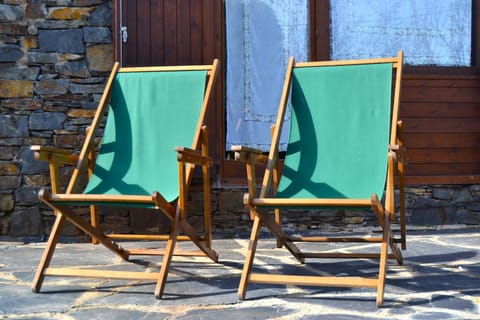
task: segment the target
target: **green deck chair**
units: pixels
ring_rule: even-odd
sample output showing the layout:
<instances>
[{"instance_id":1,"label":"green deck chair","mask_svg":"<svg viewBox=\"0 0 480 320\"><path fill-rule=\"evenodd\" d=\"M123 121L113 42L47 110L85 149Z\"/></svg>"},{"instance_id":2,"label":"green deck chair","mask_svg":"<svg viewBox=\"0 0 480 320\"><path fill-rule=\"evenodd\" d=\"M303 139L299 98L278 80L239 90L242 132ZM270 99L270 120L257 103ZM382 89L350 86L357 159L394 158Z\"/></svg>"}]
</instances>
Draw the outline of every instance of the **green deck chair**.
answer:
<instances>
[{"instance_id":1,"label":"green deck chair","mask_svg":"<svg viewBox=\"0 0 480 320\"><path fill-rule=\"evenodd\" d=\"M115 64L107 83L91 126L87 131L84 146L78 155L66 150L42 146L33 146L36 158L50 162L51 192L44 189L39 192L39 198L54 210L56 217L47 245L37 270L32 287L34 292L39 292L45 276L71 276L153 280L157 282L155 296L160 299L163 293L170 263L174 254L197 255L205 256L216 262L218 258L217 254L211 247L210 187L209 168L214 162L208 155L208 138L204 121L217 71L218 59L210 66L120 68ZM132 255L164 255L159 273L70 268L51 268L49 265L63 225L67 219L91 237L94 243L100 243L126 261ZM104 234L99 223L98 210L99 206L121 206L150 208L166 215L170 221L170 232L166 235ZM204 194L204 228L200 234L187 222L186 201L195 165L202 166ZM118 243L117 239L138 240L166 240L165 250L143 249L123 249ZM59 168L64 165L74 165L74 170L66 191L62 194L59 181ZM176 240L190 240L198 247L198 251L182 252L175 249ZM91 222L84 220L75 209L78 205L90 207ZM82 173L90 178L84 190L80 185ZM108 115L103 133L100 129L104 115ZM102 138L99 146L95 145L99 134Z\"/></svg>"},{"instance_id":2,"label":"green deck chair","mask_svg":"<svg viewBox=\"0 0 480 320\"><path fill-rule=\"evenodd\" d=\"M245 298L247 285L253 283L288 284L348 287L377 287L377 305L381 306L383 302L387 258L395 258L401 265L402 257L397 242L405 249L405 203L402 156L401 123L397 120L403 55L401 51L397 57L377 59L321 62L295 63L291 58L288 68L277 119L273 132L272 144L268 156L263 155L260 151L240 146L233 147L238 160L246 161L249 186L249 193L245 195L244 201L254 219L250 242L238 292L240 300ZM285 246L302 264L308 258L379 258L379 274L377 278L321 276L309 276L285 274L253 273L252 269L260 228L264 224L277 238L277 247ZM373 209L382 230L382 236L362 237L287 236L282 229L280 210L289 208L326 209ZM376 253L303 252L295 242L352 242L379 243L380 250ZM278 144L289 95L291 89L291 123L284 165L280 176ZM400 214L401 236L394 237L390 225L395 219L394 180L397 173L400 186ZM255 163L267 164L260 195L255 194ZM385 207L380 201L385 190Z\"/></svg>"}]
</instances>

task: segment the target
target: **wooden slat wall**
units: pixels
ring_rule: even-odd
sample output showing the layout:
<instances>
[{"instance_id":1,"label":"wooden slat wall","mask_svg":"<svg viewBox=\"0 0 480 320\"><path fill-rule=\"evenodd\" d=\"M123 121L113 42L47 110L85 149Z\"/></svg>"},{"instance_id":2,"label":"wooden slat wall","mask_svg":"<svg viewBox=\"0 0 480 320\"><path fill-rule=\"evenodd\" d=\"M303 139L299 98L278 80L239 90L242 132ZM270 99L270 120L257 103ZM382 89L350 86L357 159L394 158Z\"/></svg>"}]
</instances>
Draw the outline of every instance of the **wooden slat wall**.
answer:
<instances>
[{"instance_id":1,"label":"wooden slat wall","mask_svg":"<svg viewBox=\"0 0 480 320\"><path fill-rule=\"evenodd\" d=\"M407 148L408 164L406 171L408 184L421 184L480 183L480 80L475 76L416 75L405 74L403 82L401 99L400 116L404 122L405 144Z\"/></svg>"}]
</instances>

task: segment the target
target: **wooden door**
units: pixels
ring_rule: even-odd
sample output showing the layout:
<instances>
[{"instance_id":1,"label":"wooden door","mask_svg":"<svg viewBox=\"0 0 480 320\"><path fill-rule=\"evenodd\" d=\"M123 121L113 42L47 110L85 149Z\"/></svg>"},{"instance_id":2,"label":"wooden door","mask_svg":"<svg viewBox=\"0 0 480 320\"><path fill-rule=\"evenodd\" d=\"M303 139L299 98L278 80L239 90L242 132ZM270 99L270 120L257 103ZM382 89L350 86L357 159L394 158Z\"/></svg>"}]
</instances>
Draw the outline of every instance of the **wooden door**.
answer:
<instances>
[{"instance_id":1,"label":"wooden door","mask_svg":"<svg viewBox=\"0 0 480 320\"><path fill-rule=\"evenodd\" d=\"M207 123L210 139L210 153L215 159L224 154L223 129L224 114L223 102L224 82L223 78L224 42L224 25L223 0L115 0L114 5L114 28L115 56L117 61L121 61L121 66L149 66L211 64L214 58L218 58L220 62L219 76L215 88L212 104L207 115ZM222 167L217 164L217 168Z\"/></svg>"}]
</instances>

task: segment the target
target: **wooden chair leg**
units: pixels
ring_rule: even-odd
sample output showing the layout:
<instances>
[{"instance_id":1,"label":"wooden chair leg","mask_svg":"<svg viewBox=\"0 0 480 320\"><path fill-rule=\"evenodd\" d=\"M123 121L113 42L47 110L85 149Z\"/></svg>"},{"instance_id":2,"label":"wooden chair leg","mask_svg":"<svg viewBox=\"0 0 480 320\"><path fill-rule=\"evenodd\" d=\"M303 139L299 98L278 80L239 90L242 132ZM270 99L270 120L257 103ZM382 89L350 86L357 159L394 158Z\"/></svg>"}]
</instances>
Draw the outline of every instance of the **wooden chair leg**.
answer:
<instances>
[{"instance_id":1,"label":"wooden chair leg","mask_svg":"<svg viewBox=\"0 0 480 320\"><path fill-rule=\"evenodd\" d=\"M48 240L47 245L44 251L36 272L32 285L32 291L36 293L40 291L44 278L44 271L49 265L59 238L61 230L65 221L65 217L60 213L57 212L55 221L53 226Z\"/></svg>"},{"instance_id":2,"label":"wooden chair leg","mask_svg":"<svg viewBox=\"0 0 480 320\"><path fill-rule=\"evenodd\" d=\"M383 239L381 249L379 265L379 270L377 292L377 302L376 300L377 307L383 307L384 295L385 281L387 265L388 261L388 252L390 232L389 233L390 227L390 223L389 214L385 212L384 217Z\"/></svg>"},{"instance_id":3,"label":"wooden chair leg","mask_svg":"<svg viewBox=\"0 0 480 320\"><path fill-rule=\"evenodd\" d=\"M66 218L59 210L54 210L56 218L48 239L47 244L40 261L32 284L32 292L39 292L41 288L44 278L44 274L45 270L49 265L55 249L57 243L60 236L60 233ZM51 186L52 192L58 193L60 189L60 180L59 167L55 160L55 157L52 157L49 161L49 166Z\"/></svg>"},{"instance_id":4,"label":"wooden chair leg","mask_svg":"<svg viewBox=\"0 0 480 320\"><path fill-rule=\"evenodd\" d=\"M275 222L277 223L280 228L282 228L281 214L280 209L276 209L274 210L275 218ZM282 243L283 245L281 238L277 237L276 238L276 247L278 248L282 248Z\"/></svg>"},{"instance_id":5,"label":"wooden chair leg","mask_svg":"<svg viewBox=\"0 0 480 320\"><path fill-rule=\"evenodd\" d=\"M95 228L96 228L100 231L100 227L98 211L97 207L93 205L90 206L91 225ZM96 155L93 149L88 155L88 160L87 164L88 168L88 176L90 180L92 177L96 159ZM91 237L92 244L99 244L99 241L93 237ZM86 130L87 135L90 131L90 127L89 126Z\"/></svg>"},{"instance_id":6,"label":"wooden chair leg","mask_svg":"<svg viewBox=\"0 0 480 320\"><path fill-rule=\"evenodd\" d=\"M239 286L238 291L238 297L241 301L245 299L248 280L252 267L257 245L259 236L259 232L261 227L261 221L259 217L255 216L254 218L252 230L249 242L249 246L246 257L245 263L243 269Z\"/></svg>"},{"instance_id":7,"label":"wooden chair leg","mask_svg":"<svg viewBox=\"0 0 480 320\"><path fill-rule=\"evenodd\" d=\"M405 164L405 157L404 152L405 152L403 140L403 122L398 120L397 125L397 143L399 146L400 154L401 158L397 165L398 185L399 190L400 212L400 222L401 244L401 249L405 251L407 247L406 240L406 206L405 183L405 175L404 170Z\"/></svg>"},{"instance_id":8,"label":"wooden chair leg","mask_svg":"<svg viewBox=\"0 0 480 320\"><path fill-rule=\"evenodd\" d=\"M91 222L92 226L100 231L100 227L98 211L97 207L92 205L90 208ZM96 239L92 237L91 240L93 242L91 243L96 245L100 242Z\"/></svg>"},{"instance_id":9,"label":"wooden chair leg","mask_svg":"<svg viewBox=\"0 0 480 320\"><path fill-rule=\"evenodd\" d=\"M168 274L169 266L170 266L176 244L176 240L179 232L179 214L178 209L175 217L171 224L171 229L170 236L167 242L165 253L163 258L160 271L155 290L155 296L157 299L161 299L163 295L165 285Z\"/></svg>"},{"instance_id":10,"label":"wooden chair leg","mask_svg":"<svg viewBox=\"0 0 480 320\"><path fill-rule=\"evenodd\" d=\"M254 198L256 195L256 180L255 167L255 163L253 159L249 156L246 163L247 180L248 188L248 192L249 198ZM255 218L255 214L254 210L249 210L250 218L253 221Z\"/></svg>"},{"instance_id":11,"label":"wooden chair leg","mask_svg":"<svg viewBox=\"0 0 480 320\"><path fill-rule=\"evenodd\" d=\"M401 245L401 249L405 251L407 247L406 242L406 206L405 202L406 200L405 191L405 184L404 180L403 171L400 178L399 189L400 213L400 223Z\"/></svg>"},{"instance_id":12,"label":"wooden chair leg","mask_svg":"<svg viewBox=\"0 0 480 320\"><path fill-rule=\"evenodd\" d=\"M275 152L275 164L273 167L272 177L273 189L274 194L276 194L278 189L280 177L279 168L279 153L277 149ZM275 219L275 221L282 230L282 220L281 213L280 209L276 208L274 211ZM276 239L276 247L278 248L282 248L282 242L281 238L277 236ZM276 126L272 124L271 129L271 135L272 139L274 138L275 130Z\"/></svg>"},{"instance_id":13,"label":"wooden chair leg","mask_svg":"<svg viewBox=\"0 0 480 320\"><path fill-rule=\"evenodd\" d=\"M212 224L211 211L210 192L210 188L209 190L210 184L209 174L208 170L206 170L206 174L204 174L204 189L203 187L204 193L204 229L205 243L207 248L211 248L212 246Z\"/></svg>"},{"instance_id":14,"label":"wooden chair leg","mask_svg":"<svg viewBox=\"0 0 480 320\"><path fill-rule=\"evenodd\" d=\"M210 174L210 170L209 166L202 166L203 184L204 206L204 229L205 243L207 248L212 248L212 231L211 204L211 200ZM201 151L203 156L209 156L208 145L208 133L207 126L203 126L201 132Z\"/></svg>"}]
</instances>

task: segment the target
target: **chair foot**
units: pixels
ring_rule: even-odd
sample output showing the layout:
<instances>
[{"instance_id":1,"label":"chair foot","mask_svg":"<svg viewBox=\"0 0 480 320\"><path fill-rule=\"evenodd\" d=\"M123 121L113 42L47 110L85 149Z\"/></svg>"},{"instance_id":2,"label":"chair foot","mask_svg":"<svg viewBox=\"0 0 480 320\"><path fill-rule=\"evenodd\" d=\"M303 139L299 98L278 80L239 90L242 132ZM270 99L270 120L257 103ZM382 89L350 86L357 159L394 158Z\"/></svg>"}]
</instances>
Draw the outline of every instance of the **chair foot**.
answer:
<instances>
[{"instance_id":1,"label":"chair foot","mask_svg":"<svg viewBox=\"0 0 480 320\"><path fill-rule=\"evenodd\" d=\"M158 289L156 289L154 294L156 299L161 300L163 295L163 292L160 292L164 290L160 290L160 288L158 288Z\"/></svg>"},{"instance_id":2,"label":"chair foot","mask_svg":"<svg viewBox=\"0 0 480 320\"><path fill-rule=\"evenodd\" d=\"M212 254L212 258L213 262L218 263L219 259L219 256L217 252L213 250L211 250Z\"/></svg>"},{"instance_id":3,"label":"chair foot","mask_svg":"<svg viewBox=\"0 0 480 320\"><path fill-rule=\"evenodd\" d=\"M238 293L238 299L242 301L245 300L246 293L244 292L240 293L239 291Z\"/></svg>"}]
</instances>

